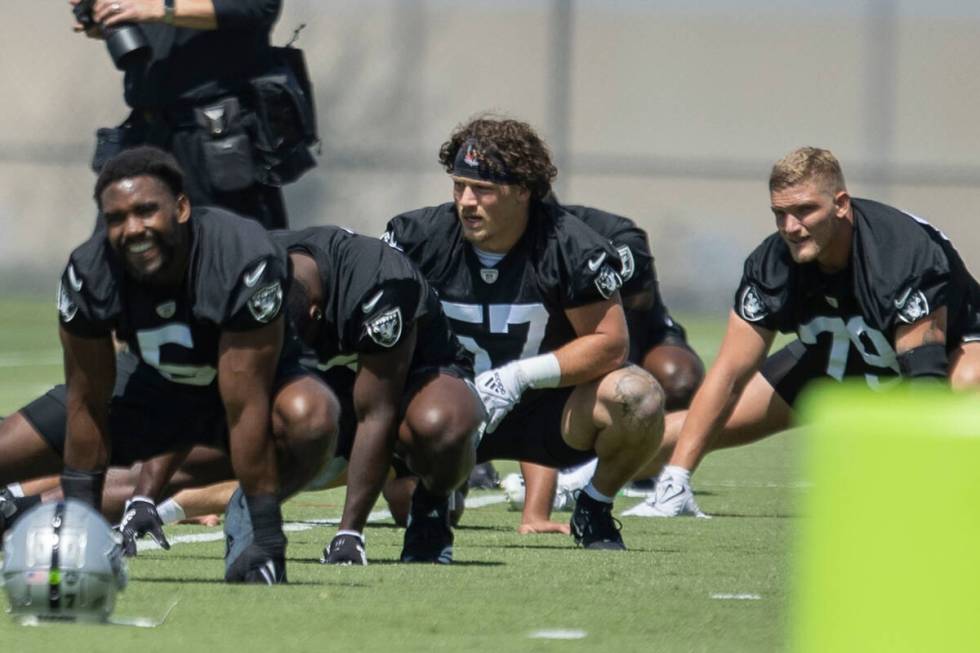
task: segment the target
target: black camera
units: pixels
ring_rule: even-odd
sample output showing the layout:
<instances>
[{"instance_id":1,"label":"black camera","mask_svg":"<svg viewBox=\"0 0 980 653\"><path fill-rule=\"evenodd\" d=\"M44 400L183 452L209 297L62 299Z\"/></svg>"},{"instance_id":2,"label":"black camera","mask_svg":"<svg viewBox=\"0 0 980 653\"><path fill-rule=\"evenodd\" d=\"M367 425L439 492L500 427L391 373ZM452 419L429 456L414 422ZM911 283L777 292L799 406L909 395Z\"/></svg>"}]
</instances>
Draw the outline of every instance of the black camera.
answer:
<instances>
[{"instance_id":1,"label":"black camera","mask_svg":"<svg viewBox=\"0 0 980 653\"><path fill-rule=\"evenodd\" d=\"M108 50L117 69L125 70L133 64L148 59L150 55L150 47L143 33L137 25L130 23L125 23L114 26L102 28ZM92 14L92 7L95 0L82 0L72 8L75 17L86 31L96 27Z\"/></svg>"}]
</instances>

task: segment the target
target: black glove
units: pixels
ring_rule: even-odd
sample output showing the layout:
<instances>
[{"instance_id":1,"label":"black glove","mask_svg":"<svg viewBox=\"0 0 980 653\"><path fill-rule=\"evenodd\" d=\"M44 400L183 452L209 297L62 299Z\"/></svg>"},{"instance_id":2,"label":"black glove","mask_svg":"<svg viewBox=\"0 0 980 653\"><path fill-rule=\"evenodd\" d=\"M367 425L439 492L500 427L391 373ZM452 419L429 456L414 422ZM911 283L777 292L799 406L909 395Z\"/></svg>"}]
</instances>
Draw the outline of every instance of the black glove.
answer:
<instances>
[{"instance_id":1,"label":"black glove","mask_svg":"<svg viewBox=\"0 0 980 653\"><path fill-rule=\"evenodd\" d=\"M284 556L274 556L253 543L246 548L231 564L226 571L225 581L229 583L245 583L273 585L287 582Z\"/></svg>"},{"instance_id":2,"label":"black glove","mask_svg":"<svg viewBox=\"0 0 980 653\"><path fill-rule=\"evenodd\" d=\"M349 565L368 565L364 543L363 536L350 531L345 531L334 536L330 543L324 550L321 559L321 563L326 564Z\"/></svg>"},{"instance_id":3,"label":"black glove","mask_svg":"<svg viewBox=\"0 0 980 653\"><path fill-rule=\"evenodd\" d=\"M142 496L135 496L126 502L122 519L119 527L123 540L123 554L129 557L137 555L137 547L136 540L149 533L155 542L165 550L170 550L170 545L163 531L163 523L157 512L155 504L150 498Z\"/></svg>"}]
</instances>

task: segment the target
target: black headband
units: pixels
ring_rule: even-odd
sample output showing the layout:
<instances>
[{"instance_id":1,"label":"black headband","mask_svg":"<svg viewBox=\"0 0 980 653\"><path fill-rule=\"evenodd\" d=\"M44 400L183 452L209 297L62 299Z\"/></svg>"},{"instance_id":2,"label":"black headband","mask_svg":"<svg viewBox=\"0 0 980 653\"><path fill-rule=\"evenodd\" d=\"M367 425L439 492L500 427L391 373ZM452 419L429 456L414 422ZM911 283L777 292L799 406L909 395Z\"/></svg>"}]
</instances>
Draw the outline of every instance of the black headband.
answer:
<instances>
[{"instance_id":1,"label":"black headband","mask_svg":"<svg viewBox=\"0 0 980 653\"><path fill-rule=\"evenodd\" d=\"M452 174L454 176L501 184L512 184L519 181L507 168L503 161L496 154L481 147L475 139L469 139L462 144L458 150L454 162Z\"/></svg>"}]
</instances>

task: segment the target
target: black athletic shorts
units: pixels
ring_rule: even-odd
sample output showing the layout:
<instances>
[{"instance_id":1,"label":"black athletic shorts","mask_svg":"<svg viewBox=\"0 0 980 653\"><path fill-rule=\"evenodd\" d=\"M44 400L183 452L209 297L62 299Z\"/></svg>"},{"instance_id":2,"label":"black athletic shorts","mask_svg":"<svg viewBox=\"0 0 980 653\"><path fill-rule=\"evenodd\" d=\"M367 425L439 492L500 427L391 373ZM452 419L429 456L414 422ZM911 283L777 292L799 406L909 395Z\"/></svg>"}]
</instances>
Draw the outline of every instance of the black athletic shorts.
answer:
<instances>
[{"instance_id":1,"label":"black athletic shorts","mask_svg":"<svg viewBox=\"0 0 980 653\"><path fill-rule=\"evenodd\" d=\"M826 373L828 352L822 348L808 348L798 340L794 340L766 359L760 370L761 375L771 384L775 391L788 405L792 407L807 384L815 379L831 379Z\"/></svg>"},{"instance_id":2,"label":"black athletic shorts","mask_svg":"<svg viewBox=\"0 0 980 653\"><path fill-rule=\"evenodd\" d=\"M642 367L642 361L647 352L654 347L662 345L671 345L687 349L691 349L687 342L685 330L682 325L672 319L663 303L658 301L650 310L626 310L626 318L629 331L630 343L629 361Z\"/></svg>"},{"instance_id":3,"label":"black athletic shorts","mask_svg":"<svg viewBox=\"0 0 980 653\"><path fill-rule=\"evenodd\" d=\"M161 383L157 372L130 353L123 353L116 356L116 383L110 405L108 427L112 445L110 466L126 466L168 452L200 444L228 450L228 433L224 407L217 394L184 389L173 383ZM53 450L63 458L66 438L66 387L60 384L28 404L20 411ZM291 380L310 373L299 364L299 348L285 347L277 368L275 383L276 391Z\"/></svg>"},{"instance_id":4,"label":"black athletic shorts","mask_svg":"<svg viewBox=\"0 0 980 653\"><path fill-rule=\"evenodd\" d=\"M566 444L561 433L561 416L574 387L564 387L554 389L528 390L514 409L503 419L494 433L485 433L477 449L477 463L501 459L527 461L555 468L571 467L588 461L596 456L594 449L583 451L575 449Z\"/></svg>"},{"instance_id":5,"label":"black athletic shorts","mask_svg":"<svg viewBox=\"0 0 980 653\"><path fill-rule=\"evenodd\" d=\"M357 422L353 399L353 390L356 373L351 368L344 366L336 366L324 371L317 371L320 377L336 395L341 406L340 431L334 456L349 461L356 432ZM402 403L399 409L399 417L403 415L410 401L426 382L438 374L446 374L462 379L471 378L471 374L461 367L452 364L440 366L428 366L410 370L405 384ZM409 475L402 462L400 467L395 463L397 477Z\"/></svg>"}]
</instances>

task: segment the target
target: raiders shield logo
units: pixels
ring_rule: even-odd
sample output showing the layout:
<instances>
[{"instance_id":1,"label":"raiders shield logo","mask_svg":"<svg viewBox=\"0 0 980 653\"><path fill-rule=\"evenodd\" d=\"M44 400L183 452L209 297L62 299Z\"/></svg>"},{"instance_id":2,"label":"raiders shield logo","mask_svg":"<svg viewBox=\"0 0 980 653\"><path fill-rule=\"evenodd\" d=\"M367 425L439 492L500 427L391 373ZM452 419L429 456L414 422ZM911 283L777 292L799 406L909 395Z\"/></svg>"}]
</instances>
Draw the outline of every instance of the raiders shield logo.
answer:
<instances>
[{"instance_id":1,"label":"raiders shield logo","mask_svg":"<svg viewBox=\"0 0 980 653\"><path fill-rule=\"evenodd\" d=\"M176 311L176 302L172 300L159 304L155 309L156 313L163 319L168 319L174 316Z\"/></svg>"},{"instance_id":2,"label":"raiders shield logo","mask_svg":"<svg viewBox=\"0 0 980 653\"><path fill-rule=\"evenodd\" d=\"M625 282L632 278L635 271L635 263L632 252L629 247L625 245L617 246L617 251L621 261L621 269L620 274L622 278L623 282Z\"/></svg>"},{"instance_id":3,"label":"raiders shield logo","mask_svg":"<svg viewBox=\"0 0 980 653\"><path fill-rule=\"evenodd\" d=\"M58 310L61 317L64 322L70 322L76 315L78 308L72 301L64 287L63 284L59 284L58 301Z\"/></svg>"},{"instance_id":4,"label":"raiders shield logo","mask_svg":"<svg viewBox=\"0 0 980 653\"><path fill-rule=\"evenodd\" d=\"M749 285L743 290L739 305L741 317L747 321L752 322L757 322L766 316L768 312L766 307L754 286Z\"/></svg>"},{"instance_id":5,"label":"raiders shield logo","mask_svg":"<svg viewBox=\"0 0 980 653\"><path fill-rule=\"evenodd\" d=\"M365 324L368 335L374 342L383 347L387 348L391 348L399 341L402 331L402 317L400 309L396 307L382 313Z\"/></svg>"},{"instance_id":6,"label":"raiders shield logo","mask_svg":"<svg viewBox=\"0 0 980 653\"><path fill-rule=\"evenodd\" d=\"M465 164L471 167L479 167L480 154L472 144L467 144L463 160Z\"/></svg>"},{"instance_id":7,"label":"raiders shield logo","mask_svg":"<svg viewBox=\"0 0 980 653\"><path fill-rule=\"evenodd\" d=\"M480 270L480 275L483 281L488 284L492 284L498 279L499 275L498 270L491 268L484 268Z\"/></svg>"},{"instance_id":8,"label":"raiders shield logo","mask_svg":"<svg viewBox=\"0 0 980 653\"><path fill-rule=\"evenodd\" d=\"M283 295L281 284L277 281L276 283L263 287L256 291L248 301L248 306L249 310L255 319L261 323L267 323L274 319L279 313L281 307Z\"/></svg>"},{"instance_id":9,"label":"raiders shield logo","mask_svg":"<svg viewBox=\"0 0 980 653\"><path fill-rule=\"evenodd\" d=\"M601 267L595 281L595 285L600 294L607 299L611 297L622 285L622 279L607 263Z\"/></svg>"},{"instance_id":10,"label":"raiders shield logo","mask_svg":"<svg viewBox=\"0 0 980 653\"><path fill-rule=\"evenodd\" d=\"M929 314L929 307L927 299L922 291L909 288L895 301L895 305L899 312L898 317L904 322L910 324L918 321Z\"/></svg>"}]
</instances>

